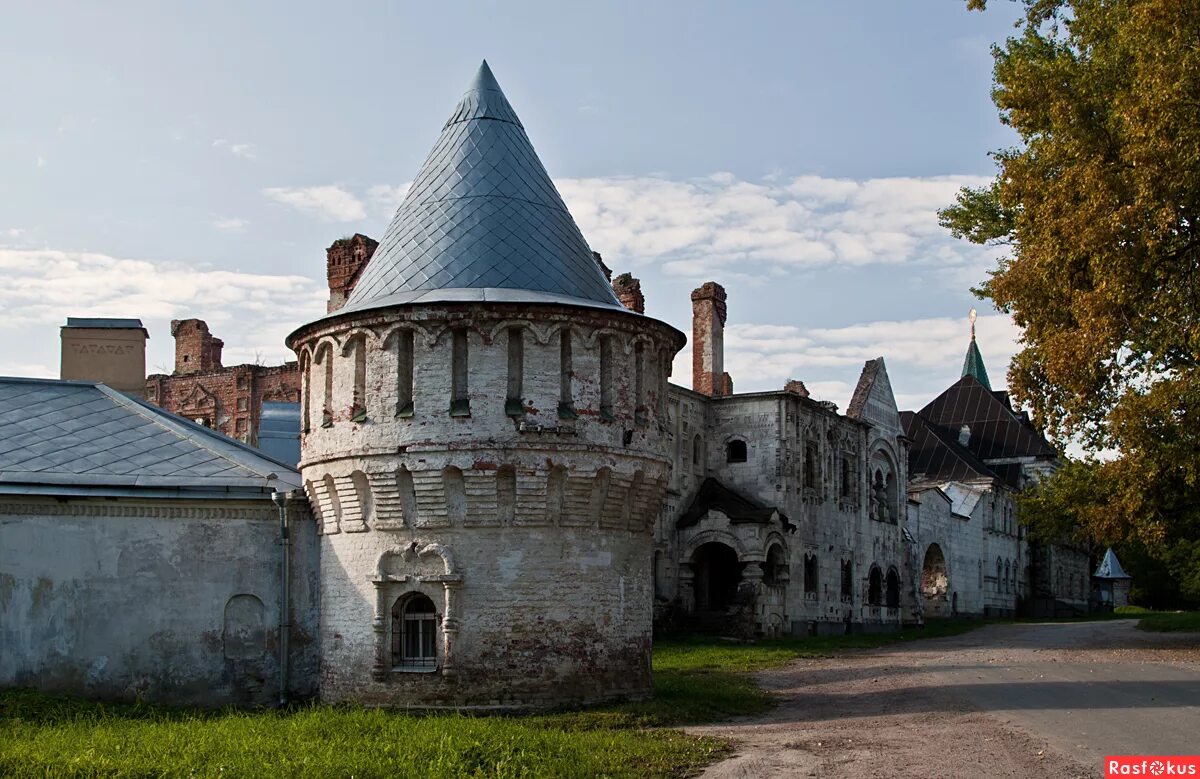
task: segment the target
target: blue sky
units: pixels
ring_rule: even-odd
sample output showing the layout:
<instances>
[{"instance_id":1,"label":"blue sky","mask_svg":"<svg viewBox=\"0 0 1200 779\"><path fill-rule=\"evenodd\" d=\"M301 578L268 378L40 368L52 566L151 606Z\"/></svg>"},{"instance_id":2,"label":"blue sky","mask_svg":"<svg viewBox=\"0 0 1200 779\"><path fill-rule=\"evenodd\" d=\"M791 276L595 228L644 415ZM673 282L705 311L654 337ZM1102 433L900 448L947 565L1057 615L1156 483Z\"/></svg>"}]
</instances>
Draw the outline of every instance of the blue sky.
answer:
<instances>
[{"instance_id":1,"label":"blue sky","mask_svg":"<svg viewBox=\"0 0 1200 779\"><path fill-rule=\"evenodd\" d=\"M324 247L353 231L378 237L482 57L487 58L589 241L613 269L642 277L649 312L690 332L689 290L712 278L730 291L726 362L738 390L772 389L800 377L820 396L844 406L863 359L885 355L901 405L919 405L957 377L966 341L969 290L994 262L994 252L953 241L936 224L935 212L962 183L980 183L993 172L986 152L1014 142L990 104L990 44L1012 33L1015 3L972 14L957 0L911 2L601 3L26 3L6 7L0 37L0 221L0 265L10 282L0 292L0 374L57 375L58 327L70 315L140 316L150 327L150 370L171 364L170 318L203 317L226 343L226 362L284 360L283 334L323 309ZM980 346L998 385L1015 336L1011 322L981 305ZM674 380L691 382L682 359Z\"/></svg>"}]
</instances>

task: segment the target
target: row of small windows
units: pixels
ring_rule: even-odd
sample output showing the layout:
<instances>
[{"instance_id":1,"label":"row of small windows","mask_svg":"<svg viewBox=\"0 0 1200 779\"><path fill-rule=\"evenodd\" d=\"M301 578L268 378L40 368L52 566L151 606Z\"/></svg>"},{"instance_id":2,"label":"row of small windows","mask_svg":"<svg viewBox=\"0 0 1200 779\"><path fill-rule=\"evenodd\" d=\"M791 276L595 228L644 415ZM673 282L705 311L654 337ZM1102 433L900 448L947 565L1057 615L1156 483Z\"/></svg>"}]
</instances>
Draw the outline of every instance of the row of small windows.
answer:
<instances>
[{"instance_id":1,"label":"row of small windows","mask_svg":"<svg viewBox=\"0 0 1200 779\"><path fill-rule=\"evenodd\" d=\"M875 565L871 569L868 581L867 603L874 606L885 605L891 608L900 607L900 580L895 568L890 568L885 578L879 566ZM819 562L816 553L806 553L803 558L803 591L806 599L813 600L819 598ZM852 560L842 559L840 569L840 597L843 602L851 602L853 598L854 567ZM769 572L763 577L767 584L777 583ZM770 571L774 570L776 566L771 566ZM769 564L771 559L768 554Z\"/></svg>"},{"instance_id":2,"label":"row of small windows","mask_svg":"<svg viewBox=\"0 0 1200 779\"><path fill-rule=\"evenodd\" d=\"M810 490L820 489L819 466L820 451L818 442L810 440L805 443L805 453L803 471L803 488ZM838 498L851 499L855 496L855 454L847 453L842 455L839 461L840 466L838 476ZM732 464L748 462L748 454L746 441L739 439L733 439L726 443L726 462ZM693 448L693 464L698 467L701 465L701 439L697 435ZM892 483L890 493L885 492L885 498L889 493L893 499L896 492ZM890 509L887 516L894 517L896 512ZM889 474L889 482L893 477Z\"/></svg>"},{"instance_id":3,"label":"row of small windows","mask_svg":"<svg viewBox=\"0 0 1200 779\"><path fill-rule=\"evenodd\" d=\"M415 411L415 344L413 330L398 330L385 343L385 349L395 340L396 370L396 418L411 418ZM451 353L449 413L452 417L470 417L470 348L467 327L451 330ZM524 393L525 364L525 328L513 327L507 330L507 365L505 414L512 417L522 417L526 411ZM559 393L557 409L559 419L575 419L578 415L574 394L575 338L570 327L559 329ZM614 336L602 335L599 339L599 359L600 418L608 422L616 419L616 391L614 371ZM366 337L360 335L351 338L343 348L343 355L353 352L353 392L350 415L352 422L366 421ZM637 424L646 424L648 409L646 344L638 340L633 348L634 417ZM332 426L334 420L333 347L325 342L316 351L311 362L323 368L322 427ZM306 360L302 416L305 432L311 430L311 366ZM659 399L665 398L667 377L665 370L660 370Z\"/></svg>"}]
</instances>

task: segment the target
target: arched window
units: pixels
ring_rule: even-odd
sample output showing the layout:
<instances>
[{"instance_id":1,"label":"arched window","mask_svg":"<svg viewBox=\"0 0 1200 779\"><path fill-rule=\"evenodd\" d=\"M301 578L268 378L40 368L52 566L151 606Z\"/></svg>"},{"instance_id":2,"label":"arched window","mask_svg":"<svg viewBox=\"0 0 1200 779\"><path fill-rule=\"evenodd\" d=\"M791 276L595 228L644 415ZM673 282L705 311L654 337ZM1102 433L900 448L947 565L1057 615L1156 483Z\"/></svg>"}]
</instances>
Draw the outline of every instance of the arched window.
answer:
<instances>
[{"instance_id":1,"label":"arched window","mask_svg":"<svg viewBox=\"0 0 1200 779\"><path fill-rule=\"evenodd\" d=\"M1001 588L1001 583L1003 571L1003 561L998 557L996 561L996 589L998 593Z\"/></svg>"},{"instance_id":2,"label":"arched window","mask_svg":"<svg viewBox=\"0 0 1200 779\"><path fill-rule=\"evenodd\" d=\"M851 560L843 560L841 566L841 600L845 602L850 602L853 597L853 564Z\"/></svg>"},{"instance_id":3,"label":"arched window","mask_svg":"<svg viewBox=\"0 0 1200 779\"><path fill-rule=\"evenodd\" d=\"M403 418L412 418L414 411L414 335L412 330L402 330L396 336L396 355L397 359L396 390L397 395L396 408L396 416Z\"/></svg>"},{"instance_id":4,"label":"arched window","mask_svg":"<svg viewBox=\"0 0 1200 779\"><path fill-rule=\"evenodd\" d=\"M739 440L732 440L727 443L726 447L727 463L741 463L747 461L747 446L745 441Z\"/></svg>"},{"instance_id":5,"label":"arched window","mask_svg":"<svg viewBox=\"0 0 1200 779\"><path fill-rule=\"evenodd\" d=\"M560 331L560 397L558 407L558 415L560 419L573 419L577 417L574 407L573 388L573 355L572 334L570 328L564 326Z\"/></svg>"},{"instance_id":6,"label":"arched window","mask_svg":"<svg viewBox=\"0 0 1200 779\"><path fill-rule=\"evenodd\" d=\"M763 580L765 584L775 586L787 584L788 575L786 560L782 546L774 543L769 550L766 559L763 564Z\"/></svg>"},{"instance_id":7,"label":"arched window","mask_svg":"<svg viewBox=\"0 0 1200 779\"><path fill-rule=\"evenodd\" d=\"M898 608L900 605L900 585L899 576L897 572L894 568L890 568L886 578L886 606L890 608Z\"/></svg>"},{"instance_id":8,"label":"arched window","mask_svg":"<svg viewBox=\"0 0 1200 779\"><path fill-rule=\"evenodd\" d=\"M869 574L868 591L868 604L872 606L878 606L882 605L883 599L883 579L881 570L877 566L873 566Z\"/></svg>"},{"instance_id":9,"label":"arched window","mask_svg":"<svg viewBox=\"0 0 1200 779\"><path fill-rule=\"evenodd\" d=\"M805 444L805 450L803 468L804 477L803 486L807 489L816 489L818 480L817 473L819 453L817 441L809 440Z\"/></svg>"},{"instance_id":10,"label":"arched window","mask_svg":"<svg viewBox=\"0 0 1200 779\"><path fill-rule=\"evenodd\" d=\"M819 589L819 575L818 560L816 554L805 554L804 559L804 591L806 596L817 597Z\"/></svg>"},{"instance_id":11,"label":"arched window","mask_svg":"<svg viewBox=\"0 0 1200 779\"><path fill-rule=\"evenodd\" d=\"M1009 588L1010 568L1009 564L1006 560L1004 567L1003 584L1003 591L1008 594Z\"/></svg>"},{"instance_id":12,"label":"arched window","mask_svg":"<svg viewBox=\"0 0 1200 779\"><path fill-rule=\"evenodd\" d=\"M613 372L613 336L605 335L600 338L600 415L602 419L611 421L615 419L615 412Z\"/></svg>"},{"instance_id":13,"label":"arched window","mask_svg":"<svg viewBox=\"0 0 1200 779\"><path fill-rule=\"evenodd\" d=\"M841 468L840 479L840 496L845 499L853 496L853 490L851 472L851 461L849 455L843 455L840 464Z\"/></svg>"},{"instance_id":14,"label":"arched window","mask_svg":"<svg viewBox=\"0 0 1200 779\"><path fill-rule=\"evenodd\" d=\"M703 454L703 442L701 437L698 433L693 440L692 457L693 469L698 472L702 472Z\"/></svg>"},{"instance_id":15,"label":"arched window","mask_svg":"<svg viewBox=\"0 0 1200 779\"><path fill-rule=\"evenodd\" d=\"M437 667L437 616L434 604L430 598L419 592L398 598L391 610L392 665L396 670L431 670Z\"/></svg>"},{"instance_id":16,"label":"arched window","mask_svg":"<svg viewBox=\"0 0 1200 779\"><path fill-rule=\"evenodd\" d=\"M451 348L451 392L450 417L470 417L469 370L469 346L467 330L462 328L452 331Z\"/></svg>"}]
</instances>

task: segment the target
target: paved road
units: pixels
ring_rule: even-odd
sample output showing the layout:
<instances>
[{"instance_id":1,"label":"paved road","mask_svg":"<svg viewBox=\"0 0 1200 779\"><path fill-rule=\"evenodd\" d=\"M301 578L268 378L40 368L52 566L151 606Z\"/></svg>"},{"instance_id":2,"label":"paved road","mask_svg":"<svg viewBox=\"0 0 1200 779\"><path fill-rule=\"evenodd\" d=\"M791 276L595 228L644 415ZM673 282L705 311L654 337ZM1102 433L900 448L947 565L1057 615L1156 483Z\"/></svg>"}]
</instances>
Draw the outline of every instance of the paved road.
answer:
<instances>
[{"instance_id":1,"label":"paved road","mask_svg":"<svg viewBox=\"0 0 1200 779\"><path fill-rule=\"evenodd\" d=\"M1044 737L1050 743L1084 763L1096 764L1107 754L1200 754L1200 665L1178 636L1151 636L1136 630L1134 619L1105 622L994 626L962 636L956 647L932 663L936 679L946 685L946 692L962 697L981 710ZM1189 642L1200 642L1200 637L1192 636Z\"/></svg>"},{"instance_id":2,"label":"paved road","mask_svg":"<svg viewBox=\"0 0 1200 779\"><path fill-rule=\"evenodd\" d=\"M739 744L736 757L709 768L704 776L724 779L767 776L892 777L1100 777L1105 754L1200 754L1200 635L1137 632L1133 619L1101 622L991 625L960 636L846 653L828 659L804 660L761 674L761 683L780 697L780 705L765 717L691 730L734 739Z\"/></svg>"}]
</instances>

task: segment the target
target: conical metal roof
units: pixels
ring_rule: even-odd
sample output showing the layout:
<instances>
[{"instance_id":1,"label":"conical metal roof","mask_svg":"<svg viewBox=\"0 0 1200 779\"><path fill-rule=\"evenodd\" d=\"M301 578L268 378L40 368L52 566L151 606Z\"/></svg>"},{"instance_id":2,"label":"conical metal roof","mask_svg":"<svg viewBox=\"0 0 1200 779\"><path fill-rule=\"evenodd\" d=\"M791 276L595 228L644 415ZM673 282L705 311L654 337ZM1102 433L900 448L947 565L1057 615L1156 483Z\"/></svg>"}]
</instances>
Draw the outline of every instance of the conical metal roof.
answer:
<instances>
[{"instance_id":1,"label":"conical metal roof","mask_svg":"<svg viewBox=\"0 0 1200 779\"><path fill-rule=\"evenodd\" d=\"M1126 579L1131 578L1123 569L1113 550L1109 546L1104 556L1094 575L1095 578L1106 579Z\"/></svg>"},{"instance_id":2,"label":"conical metal roof","mask_svg":"<svg viewBox=\"0 0 1200 779\"><path fill-rule=\"evenodd\" d=\"M621 309L620 305L587 244L535 152L524 129L485 61L443 128L442 133L417 176L341 313L407 303L472 301L553 302Z\"/></svg>"}]
</instances>

